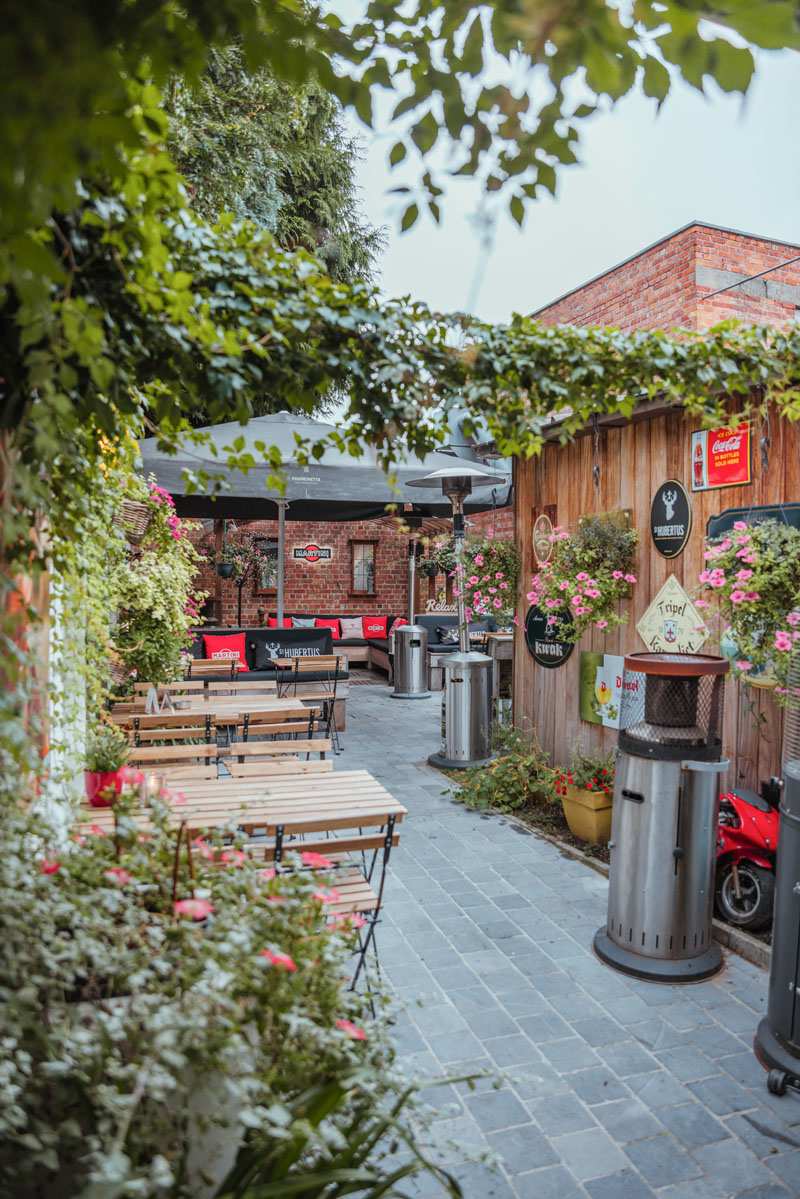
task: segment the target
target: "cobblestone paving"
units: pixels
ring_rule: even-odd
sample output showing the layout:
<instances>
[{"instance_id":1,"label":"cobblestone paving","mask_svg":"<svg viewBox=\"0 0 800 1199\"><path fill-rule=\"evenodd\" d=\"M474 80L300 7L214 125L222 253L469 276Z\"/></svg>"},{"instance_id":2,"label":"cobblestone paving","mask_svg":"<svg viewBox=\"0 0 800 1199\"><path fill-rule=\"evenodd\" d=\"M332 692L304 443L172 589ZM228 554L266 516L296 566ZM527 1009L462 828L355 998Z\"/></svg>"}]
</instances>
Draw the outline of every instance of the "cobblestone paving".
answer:
<instances>
[{"instance_id":1,"label":"cobblestone paving","mask_svg":"<svg viewBox=\"0 0 800 1199\"><path fill-rule=\"evenodd\" d=\"M392 700L388 688L375 686L351 691L339 769L366 767L408 808L388 887L386 920L379 929L381 966L402 1003L394 1037L405 1067L438 1075L497 1068L514 1076L498 1090L481 1081L474 1092L459 1083L436 1095L439 1131L472 1148L495 1150L504 1160L497 1171L450 1156L468 1199L731 1199L783 1199L800 1195L800 1096L771 1097L752 1049L753 1032L766 1007L767 975L733 954L717 980L681 987L631 980L604 967L590 951L592 933L605 921L607 886L605 878L505 819L472 812L442 796L447 780L425 764L428 754L439 749L440 697L413 701ZM422 1182L413 1193L427 1199L431 1184Z\"/></svg>"}]
</instances>

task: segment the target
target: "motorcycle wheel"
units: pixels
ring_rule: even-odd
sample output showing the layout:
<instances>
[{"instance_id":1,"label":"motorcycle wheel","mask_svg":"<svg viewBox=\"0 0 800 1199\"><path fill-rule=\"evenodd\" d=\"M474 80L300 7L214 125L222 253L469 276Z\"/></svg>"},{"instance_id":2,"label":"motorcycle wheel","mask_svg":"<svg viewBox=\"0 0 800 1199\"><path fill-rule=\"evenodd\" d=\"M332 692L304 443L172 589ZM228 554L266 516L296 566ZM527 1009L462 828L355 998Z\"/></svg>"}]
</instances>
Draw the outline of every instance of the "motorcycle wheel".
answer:
<instances>
[{"instance_id":1,"label":"motorcycle wheel","mask_svg":"<svg viewBox=\"0 0 800 1199\"><path fill-rule=\"evenodd\" d=\"M731 862L726 863L717 874L715 894L717 913L722 919L740 928L754 931L766 927L772 920L774 892L774 876L771 871L743 860L738 863L740 897L737 898Z\"/></svg>"}]
</instances>

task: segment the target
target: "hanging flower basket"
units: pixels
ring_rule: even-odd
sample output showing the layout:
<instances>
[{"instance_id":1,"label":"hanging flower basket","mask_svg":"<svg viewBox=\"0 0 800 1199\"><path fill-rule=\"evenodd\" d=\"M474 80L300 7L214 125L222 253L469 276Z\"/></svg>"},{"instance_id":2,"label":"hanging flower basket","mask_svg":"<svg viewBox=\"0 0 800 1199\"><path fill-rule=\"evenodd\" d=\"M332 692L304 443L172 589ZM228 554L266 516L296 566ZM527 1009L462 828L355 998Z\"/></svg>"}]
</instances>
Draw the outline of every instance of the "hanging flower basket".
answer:
<instances>
[{"instance_id":1,"label":"hanging flower basket","mask_svg":"<svg viewBox=\"0 0 800 1199\"><path fill-rule=\"evenodd\" d=\"M122 528L129 542L134 545L140 544L152 520L152 514L150 508L145 504L138 501L125 499L122 503L121 510L113 515L113 520L116 525Z\"/></svg>"}]
</instances>

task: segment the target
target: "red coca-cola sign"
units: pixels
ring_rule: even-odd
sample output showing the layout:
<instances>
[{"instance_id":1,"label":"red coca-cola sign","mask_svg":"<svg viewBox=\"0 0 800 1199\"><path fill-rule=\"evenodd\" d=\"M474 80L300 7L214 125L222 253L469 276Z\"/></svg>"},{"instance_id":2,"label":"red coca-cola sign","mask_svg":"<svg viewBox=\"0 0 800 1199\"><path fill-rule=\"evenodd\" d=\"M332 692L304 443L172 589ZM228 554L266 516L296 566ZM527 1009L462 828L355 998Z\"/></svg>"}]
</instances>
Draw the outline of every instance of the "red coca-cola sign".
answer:
<instances>
[{"instance_id":1,"label":"red coca-cola sign","mask_svg":"<svg viewBox=\"0 0 800 1199\"><path fill-rule=\"evenodd\" d=\"M751 426L749 422L744 422L736 426L712 430L702 430L692 434L692 491L750 484L752 480L751 467Z\"/></svg>"}]
</instances>

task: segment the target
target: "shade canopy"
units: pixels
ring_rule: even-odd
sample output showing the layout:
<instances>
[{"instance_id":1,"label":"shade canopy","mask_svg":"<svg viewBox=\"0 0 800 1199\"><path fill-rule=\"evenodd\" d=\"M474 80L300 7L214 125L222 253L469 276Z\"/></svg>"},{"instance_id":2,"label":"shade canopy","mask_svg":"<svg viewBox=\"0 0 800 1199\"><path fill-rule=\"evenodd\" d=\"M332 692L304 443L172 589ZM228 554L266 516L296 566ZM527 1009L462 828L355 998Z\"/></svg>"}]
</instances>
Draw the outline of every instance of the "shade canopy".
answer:
<instances>
[{"instance_id":1,"label":"shade canopy","mask_svg":"<svg viewBox=\"0 0 800 1199\"><path fill-rule=\"evenodd\" d=\"M201 431L207 440L197 445L184 435L176 455L158 450L156 437L139 442L143 471L173 495L179 515L190 517L215 517L248 520L276 518L280 499L286 500L289 520L340 521L375 518L384 515L388 504L413 505L413 510L425 516L450 515L450 502L440 493L423 494L408 486L409 482L439 469L453 470L453 458L434 451L421 460L411 455L395 467L397 486L396 491L378 463L376 452L367 446L357 458L328 445L321 459L298 467L296 433L307 441L317 441L335 432L337 426L288 411L252 419L244 426L236 422L207 427ZM505 506L510 502L509 475L491 476L484 485L477 487L466 501L465 510L474 512ZM275 472L256 443L279 450L286 480L284 495L268 485L269 476ZM202 470L220 477L188 495L185 472ZM236 453L250 453L256 463L245 473L226 464L236 442Z\"/></svg>"}]
</instances>

